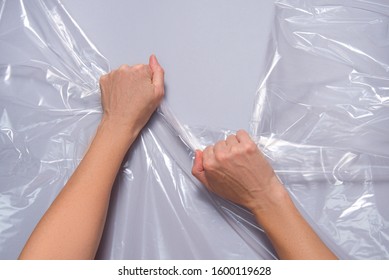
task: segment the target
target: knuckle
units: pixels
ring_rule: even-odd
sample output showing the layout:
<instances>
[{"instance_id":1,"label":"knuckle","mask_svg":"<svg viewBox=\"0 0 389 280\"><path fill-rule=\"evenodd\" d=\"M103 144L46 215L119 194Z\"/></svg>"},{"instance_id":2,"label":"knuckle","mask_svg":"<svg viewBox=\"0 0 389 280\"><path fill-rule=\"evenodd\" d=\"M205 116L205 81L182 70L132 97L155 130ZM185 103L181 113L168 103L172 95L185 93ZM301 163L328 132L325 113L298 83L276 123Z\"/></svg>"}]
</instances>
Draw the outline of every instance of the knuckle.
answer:
<instances>
[{"instance_id":1,"label":"knuckle","mask_svg":"<svg viewBox=\"0 0 389 280\"><path fill-rule=\"evenodd\" d=\"M203 159L203 166L204 170L208 171L216 169L215 168L216 164L215 159L213 155L209 155L208 151L211 149L212 149L212 147L208 147L204 150Z\"/></svg>"},{"instance_id":2,"label":"knuckle","mask_svg":"<svg viewBox=\"0 0 389 280\"><path fill-rule=\"evenodd\" d=\"M239 136L247 135L247 132L245 130L241 129L237 131L236 135L241 135Z\"/></svg>"},{"instance_id":3,"label":"knuckle","mask_svg":"<svg viewBox=\"0 0 389 280\"><path fill-rule=\"evenodd\" d=\"M214 161L210 160L204 160L203 164L204 170L208 171L213 170L214 170L215 166Z\"/></svg>"},{"instance_id":4,"label":"knuckle","mask_svg":"<svg viewBox=\"0 0 389 280\"><path fill-rule=\"evenodd\" d=\"M244 148L247 153L251 154L256 152L258 148L257 148L256 144L252 141L251 140L249 141L244 144Z\"/></svg>"},{"instance_id":5,"label":"knuckle","mask_svg":"<svg viewBox=\"0 0 389 280\"><path fill-rule=\"evenodd\" d=\"M219 164L222 165L223 165L228 162L230 158L229 157L229 156L224 153L218 153L220 154L216 155L216 159Z\"/></svg>"},{"instance_id":6,"label":"knuckle","mask_svg":"<svg viewBox=\"0 0 389 280\"><path fill-rule=\"evenodd\" d=\"M146 65L142 64L137 64L133 66L133 69L139 71L145 71L147 67Z\"/></svg>"},{"instance_id":7,"label":"knuckle","mask_svg":"<svg viewBox=\"0 0 389 280\"><path fill-rule=\"evenodd\" d=\"M231 153L231 157L234 158L235 158L241 154L241 149L239 149L239 146L233 146L234 147L231 147L230 151Z\"/></svg>"},{"instance_id":8,"label":"knuckle","mask_svg":"<svg viewBox=\"0 0 389 280\"><path fill-rule=\"evenodd\" d=\"M131 67L129 65L125 64L122 65L117 69L121 72L125 72L129 71Z\"/></svg>"},{"instance_id":9,"label":"knuckle","mask_svg":"<svg viewBox=\"0 0 389 280\"><path fill-rule=\"evenodd\" d=\"M155 93L156 95L158 100L161 100L163 97L165 93L164 94L164 89L162 88L157 88L155 89Z\"/></svg>"},{"instance_id":10,"label":"knuckle","mask_svg":"<svg viewBox=\"0 0 389 280\"><path fill-rule=\"evenodd\" d=\"M128 64L123 64L117 70L119 75L129 76L140 77L151 77L151 73L148 65L141 64L137 64L132 66L126 65Z\"/></svg>"},{"instance_id":11,"label":"knuckle","mask_svg":"<svg viewBox=\"0 0 389 280\"><path fill-rule=\"evenodd\" d=\"M108 78L108 75L106 74L104 75L102 75L99 80L100 85L102 85L106 83Z\"/></svg>"},{"instance_id":12,"label":"knuckle","mask_svg":"<svg viewBox=\"0 0 389 280\"><path fill-rule=\"evenodd\" d=\"M237 143L238 142L235 135L228 135L226 139L226 142L230 144L230 145L233 144Z\"/></svg>"},{"instance_id":13,"label":"knuckle","mask_svg":"<svg viewBox=\"0 0 389 280\"><path fill-rule=\"evenodd\" d=\"M218 162L222 162L222 163L228 160L229 159L228 154L222 151L218 152L216 152L215 155L215 157Z\"/></svg>"},{"instance_id":14,"label":"knuckle","mask_svg":"<svg viewBox=\"0 0 389 280\"><path fill-rule=\"evenodd\" d=\"M151 76L151 71L149 66L144 64L137 64L139 65L135 65L134 68L139 75L149 78L151 78L152 74Z\"/></svg>"}]
</instances>

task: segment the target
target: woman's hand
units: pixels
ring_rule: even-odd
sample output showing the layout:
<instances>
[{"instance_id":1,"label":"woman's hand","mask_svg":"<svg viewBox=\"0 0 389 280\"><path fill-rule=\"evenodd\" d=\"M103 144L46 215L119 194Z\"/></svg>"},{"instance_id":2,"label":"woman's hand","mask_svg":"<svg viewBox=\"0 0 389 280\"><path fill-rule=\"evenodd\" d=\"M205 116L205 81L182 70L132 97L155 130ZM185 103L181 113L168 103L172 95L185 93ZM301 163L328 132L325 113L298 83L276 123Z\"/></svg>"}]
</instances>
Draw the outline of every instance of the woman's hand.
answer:
<instances>
[{"instance_id":1,"label":"woman's hand","mask_svg":"<svg viewBox=\"0 0 389 280\"><path fill-rule=\"evenodd\" d=\"M102 124L109 123L120 131L135 133L137 135L147 122L152 114L160 103L164 95L164 70L159 64L155 56L151 55L148 65L139 64L134 66L123 65L119 68L105 75L100 78L100 85L102 93L102 104L104 115L103 114Z\"/></svg>"},{"instance_id":2,"label":"woman's hand","mask_svg":"<svg viewBox=\"0 0 389 280\"><path fill-rule=\"evenodd\" d=\"M286 190L278 179L272 168L258 148L246 132L241 130L235 135L229 135L225 141L221 141L212 146L207 147L203 152L196 150L196 156L192 170L193 175L201 181L208 189L224 198L250 209L267 234L280 258L285 259L336 259L336 257L320 239L301 215L293 203Z\"/></svg>"},{"instance_id":3,"label":"woman's hand","mask_svg":"<svg viewBox=\"0 0 389 280\"><path fill-rule=\"evenodd\" d=\"M259 210L266 206L267 202L266 200L271 199L274 193L283 189L272 168L267 161L256 145L245 131L241 130L235 135L229 135L225 141L220 141L213 146L209 146L202 152L196 150L196 156L192 170L193 175L201 181L208 189L222 197L247 208L252 211Z\"/></svg>"}]
</instances>

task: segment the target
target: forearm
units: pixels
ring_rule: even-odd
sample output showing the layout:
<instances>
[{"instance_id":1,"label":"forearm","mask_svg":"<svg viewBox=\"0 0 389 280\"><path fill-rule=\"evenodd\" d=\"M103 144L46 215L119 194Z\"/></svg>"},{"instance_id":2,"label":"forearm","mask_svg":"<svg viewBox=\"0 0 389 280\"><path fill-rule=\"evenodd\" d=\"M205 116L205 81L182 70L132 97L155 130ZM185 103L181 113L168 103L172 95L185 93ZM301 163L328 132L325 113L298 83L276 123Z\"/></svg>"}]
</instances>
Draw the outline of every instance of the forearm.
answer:
<instances>
[{"instance_id":1,"label":"forearm","mask_svg":"<svg viewBox=\"0 0 389 280\"><path fill-rule=\"evenodd\" d=\"M326 246L301 215L293 203L287 192L281 184L278 184L273 196L267 200L265 207L261 209L257 209L253 211L259 224L263 227L281 259L335 259L337 258Z\"/></svg>"},{"instance_id":2,"label":"forearm","mask_svg":"<svg viewBox=\"0 0 389 280\"><path fill-rule=\"evenodd\" d=\"M19 257L23 259L90 259L94 258L103 230L111 192L112 186L121 163L126 152L136 136L137 132L132 132L130 128L126 134L118 134L115 125L103 120L98 129L95 137L87 153L74 173L56 199L38 224Z\"/></svg>"}]
</instances>

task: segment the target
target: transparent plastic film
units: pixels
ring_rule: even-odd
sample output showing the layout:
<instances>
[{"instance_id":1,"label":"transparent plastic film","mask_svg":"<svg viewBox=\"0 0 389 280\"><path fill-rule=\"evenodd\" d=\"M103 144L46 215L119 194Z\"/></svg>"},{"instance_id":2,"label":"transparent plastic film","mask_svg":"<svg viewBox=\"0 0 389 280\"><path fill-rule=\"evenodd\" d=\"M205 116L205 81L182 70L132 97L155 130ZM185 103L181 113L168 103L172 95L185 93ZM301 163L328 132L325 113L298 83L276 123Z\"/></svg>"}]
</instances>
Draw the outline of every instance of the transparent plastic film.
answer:
<instances>
[{"instance_id":1,"label":"transparent plastic film","mask_svg":"<svg viewBox=\"0 0 389 280\"><path fill-rule=\"evenodd\" d=\"M300 210L327 245L341 258L382 259L389 257L388 223L389 211L385 201L388 196L389 170L388 92L389 84L388 22L389 6L385 1L281 1L275 1L277 6L271 40L269 44L267 70L257 92L250 127L250 133L269 160ZM58 0L19 1L5 0L0 3L0 259L16 259L32 230L80 162L94 135L102 114L100 102L99 76L110 71L109 63L87 37ZM266 235L247 210L213 195L191 175L194 150L203 148L227 137L232 131L202 127L189 127L174 116L167 103L163 102L126 155L115 181L104 231L97 255L97 259L273 259L278 258Z\"/></svg>"},{"instance_id":2,"label":"transparent plastic film","mask_svg":"<svg viewBox=\"0 0 389 280\"><path fill-rule=\"evenodd\" d=\"M389 255L389 210L385 201L389 194L389 98L389 36L388 32L389 16L389 4L385 1L293 1L281 0L276 2L276 15L273 36L269 49L269 71L258 90L251 123L252 133L259 139L265 153L302 212L326 243L342 258L375 259L387 259Z\"/></svg>"},{"instance_id":3,"label":"transparent plastic film","mask_svg":"<svg viewBox=\"0 0 389 280\"><path fill-rule=\"evenodd\" d=\"M75 23L57 1L0 1L0 160L0 259L16 258L37 222L75 169L89 144L101 115L98 81L100 75L109 69L106 61L88 41Z\"/></svg>"}]
</instances>

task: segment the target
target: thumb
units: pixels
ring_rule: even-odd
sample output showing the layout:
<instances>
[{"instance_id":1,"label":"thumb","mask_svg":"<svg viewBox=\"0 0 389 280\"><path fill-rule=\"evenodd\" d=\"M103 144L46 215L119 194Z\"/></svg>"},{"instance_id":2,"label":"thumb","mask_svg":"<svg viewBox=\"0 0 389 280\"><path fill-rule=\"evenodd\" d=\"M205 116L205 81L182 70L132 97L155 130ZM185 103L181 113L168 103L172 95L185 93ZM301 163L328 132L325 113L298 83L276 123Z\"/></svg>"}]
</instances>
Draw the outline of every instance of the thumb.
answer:
<instances>
[{"instance_id":1,"label":"thumb","mask_svg":"<svg viewBox=\"0 0 389 280\"><path fill-rule=\"evenodd\" d=\"M193 164L192 170L192 174L203 184L206 186L208 186L208 184L207 180L205 176L205 171L203 165L203 152L199 150L196 150L195 153L195 158Z\"/></svg>"},{"instance_id":2,"label":"thumb","mask_svg":"<svg viewBox=\"0 0 389 280\"><path fill-rule=\"evenodd\" d=\"M152 82L155 87L156 93L163 95L164 93L164 71L160 64L159 63L155 55L154 54L150 56L149 60L149 64L152 74Z\"/></svg>"}]
</instances>

